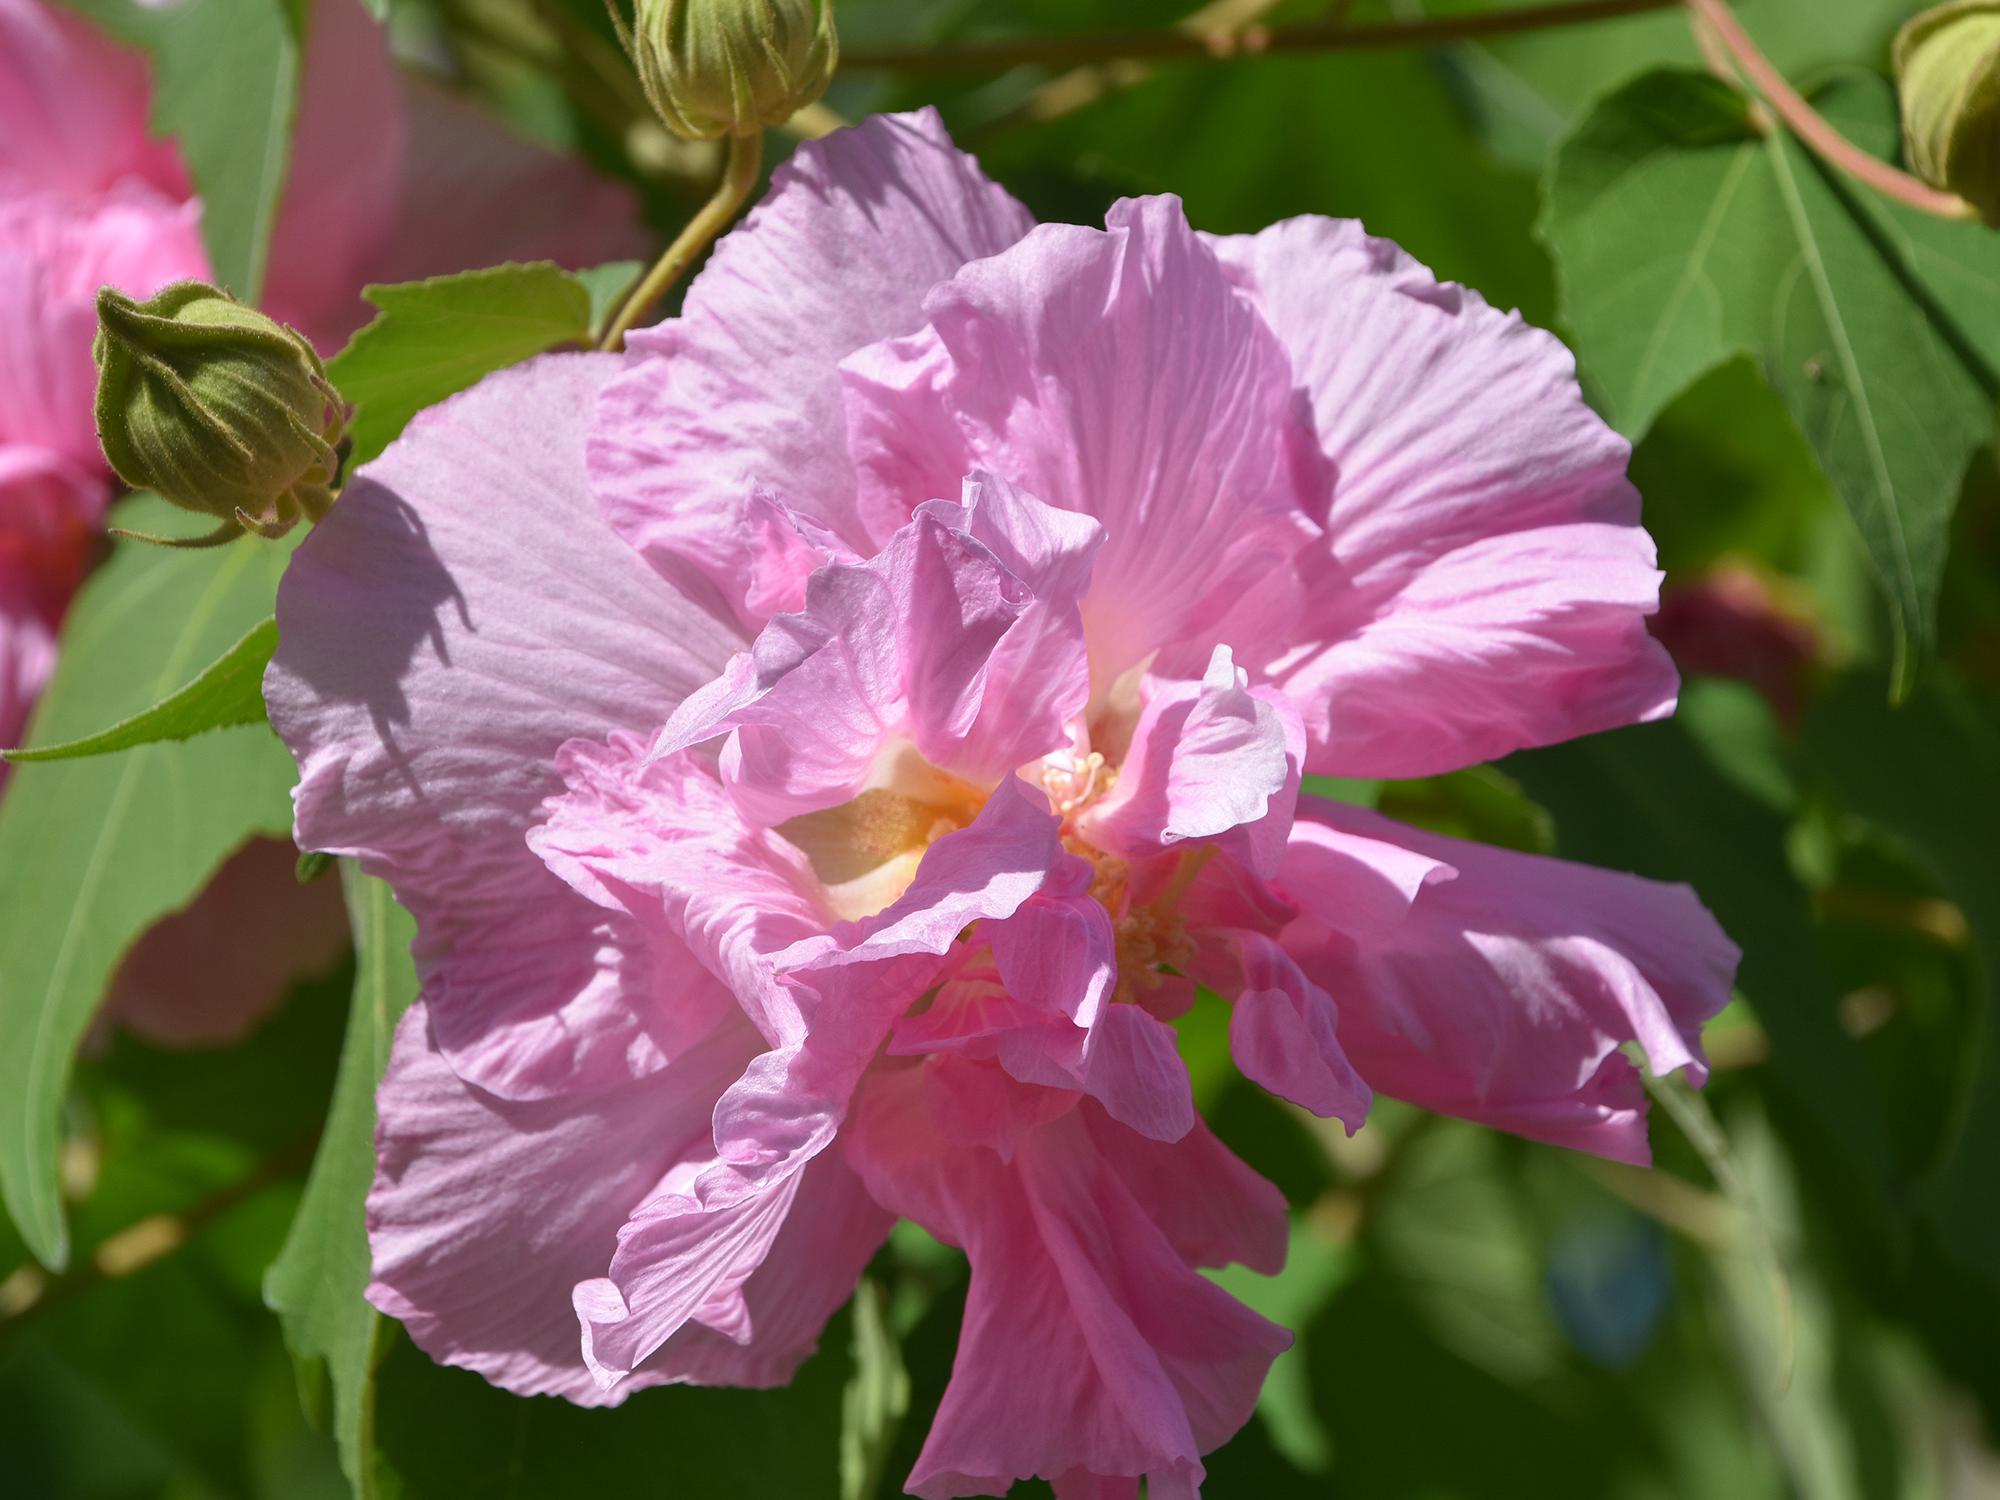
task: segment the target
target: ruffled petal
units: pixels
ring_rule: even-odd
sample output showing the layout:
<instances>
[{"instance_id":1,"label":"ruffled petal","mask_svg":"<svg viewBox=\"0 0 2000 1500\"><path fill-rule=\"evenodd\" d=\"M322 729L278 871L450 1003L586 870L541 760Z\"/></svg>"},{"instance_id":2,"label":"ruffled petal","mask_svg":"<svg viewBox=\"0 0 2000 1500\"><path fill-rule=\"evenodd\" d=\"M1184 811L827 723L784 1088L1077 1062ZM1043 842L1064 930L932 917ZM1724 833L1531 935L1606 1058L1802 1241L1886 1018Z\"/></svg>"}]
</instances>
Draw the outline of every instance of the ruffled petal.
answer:
<instances>
[{"instance_id":1,"label":"ruffled petal","mask_svg":"<svg viewBox=\"0 0 2000 1500\"><path fill-rule=\"evenodd\" d=\"M975 536L975 523L1012 491L996 486L991 500L975 507L928 505L876 556L861 563L828 565L812 575L802 611L777 617L719 679L688 699L661 731L653 754L664 757L728 732L724 769L733 794L753 821L771 825L850 802L868 790L944 811L1021 765L1063 745L1087 692L1087 672L1074 592L1040 596ZM1076 569L1050 564L1050 575L1068 578ZM914 749L924 767L909 767L903 749Z\"/></svg>"},{"instance_id":2,"label":"ruffled petal","mask_svg":"<svg viewBox=\"0 0 2000 1500\"><path fill-rule=\"evenodd\" d=\"M1057 818L1017 781L992 796L971 826L941 838L927 851L907 891L868 921L825 927L773 954L758 941L806 919L803 911L758 929L740 877L714 908L734 907L738 920L686 931L697 951L740 979L739 996L773 1042L715 1102L712 1151L686 1168L631 1218L609 1274L579 1283L575 1302L598 1380L613 1385L692 1324L739 1332L743 1289L787 1229L805 1178L841 1126L852 1090L888 1035L891 1023L947 970L959 933L976 922L1005 920L1037 893L1062 855ZM700 805L702 781L683 758L646 762L629 741L586 764L570 751L573 770L588 764L636 789L623 827L601 816L617 780L602 781L596 817L574 796L556 800L535 845L584 892L631 906L649 899L682 920L702 909L690 891L676 887L692 871L673 839L660 837L652 814L675 795L687 796L694 808L728 816L714 801ZM666 826L699 827L701 814L667 812Z\"/></svg>"},{"instance_id":3,"label":"ruffled petal","mask_svg":"<svg viewBox=\"0 0 2000 1500\"><path fill-rule=\"evenodd\" d=\"M1456 872L1422 884L1404 921L1358 933L1344 932L1341 908L1318 906L1307 887L1296 893L1308 915L1282 933L1283 944L1313 981L1339 999L1338 1040L1362 1076L1380 1092L1529 1136L1629 1161L1647 1162L1643 1090L1621 1046L1636 1041L1657 1075L1683 1067L1697 1084L1707 1075L1699 1039L1700 1024L1726 1005L1739 952L1688 888L1421 833L1358 808L1303 798L1299 816L1377 842L1399 844Z\"/></svg>"},{"instance_id":4,"label":"ruffled petal","mask_svg":"<svg viewBox=\"0 0 2000 1500\"><path fill-rule=\"evenodd\" d=\"M1042 225L1011 249L967 266L928 297L930 332L850 366L848 398L855 450L875 453L903 430L927 434L923 470L891 472L874 463L864 472L863 508L884 512L921 503L954 473L983 468L1006 477L1050 504L1097 517L1107 532L1084 613L1098 687L1162 648L1190 642L1196 671L1217 639L1213 628L1239 596L1284 571L1317 530L1309 517L1321 481L1299 462L1311 443L1284 350L1208 249L1187 227L1176 199L1119 203L1103 232L1067 225Z\"/></svg>"},{"instance_id":5,"label":"ruffled petal","mask_svg":"<svg viewBox=\"0 0 2000 1500\"><path fill-rule=\"evenodd\" d=\"M1215 930L1203 933L1197 975L1232 1001L1230 1051L1244 1077L1322 1117L1340 1118L1351 1133L1361 1127L1372 1104L1372 1091L1349 1059L1337 1032L1338 1008L1324 989L1310 980L1275 940L1251 931Z\"/></svg>"},{"instance_id":6,"label":"ruffled petal","mask_svg":"<svg viewBox=\"0 0 2000 1500\"><path fill-rule=\"evenodd\" d=\"M950 1143L929 1119L923 1074L927 1065L872 1077L848 1139L848 1155L877 1200L966 1251L973 1267L964 1326L950 1384L907 1488L928 1499L1004 1492L1016 1478L1039 1474L1078 1484L1145 1477L1155 1492L1192 1494L1203 1473L1199 1455L1221 1444L1248 1419L1268 1364L1290 1343L1290 1334L1254 1314L1195 1271L1188 1248L1226 1249L1187 1213L1154 1214L1152 1202L1184 1163L1186 1191L1199 1192L1213 1181L1213 1143L1203 1134L1179 1146L1143 1142L1106 1150L1098 1136L1123 1128L1094 1120L1088 1103L1020 1134L1011 1162L986 1147ZM1255 1207L1266 1220L1256 1237L1266 1247L1285 1222L1277 1194L1237 1195L1229 1207ZM1149 1155L1137 1191L1127 1177L1134 1152Z\"/></svg>"},{"instance_id":7,"label":"ruffled petal","mask_svg":"<svg viewBox=\"0 0 2000 1500\"><path fill-rule=\"evenodd\" d=\"M1174 1029L1134 1003L1106 1006L1086 1032L1068 1036L1046 1026L1014 1029L998 1037L994 1055L1009 1075L1021 1082L1074 1091L1097 1101L1113 1121L1149 1139L1171 1143L1184 1137L1196 1122L1191 1080L1180 1054Z\"/></svg>"},{"instance_id":8,"label":"ruffled petal","mask_svg":"<svg viewBox=\"0 0 2000 1500\"><path fill-rule=\"evenodd\" d=\"M1243 654L1278 675L1304 714L1312 747L1307 771L1364 777L1427 775L1672 711L1678 682L1670 661L1644 630L1659 593L1652 543L1639 525L1639 497L1624 475L1630 447L1583 403L1571 355L1553 336L1490 308L1473 292L1435 280L1405 253L1347 220L1288 220L1252 238L1211 240L1283 341L1335 478L1325 550L1309 568L1311 614L1279 617L1252 599L1227 634Z\"/></svg>"},{"instance_id":9,"label":"ruffled petal","mask_svg":"<svg viewBox=\"0 0 2000 1500\"><path fill-rule=\"evenodd\" d=\"M1025 233L1032 221L1022 208L952 145L933 111L878 117L798 148L773 174L770 192L742 225L724 239L690 287L681 317L631 336L629 347L651 356L606 391L591 440L591 472L607 516L644 557L728 618L757 629L766 619L747 604L754 559L746 551L742 509L756 488L825 525L863 556L888 539L921 500L952 496L964 466L950 473L950 487L914 497L880 518L857 510L854 479L845 451L838 362L855 349L920 328L924 294L968 261L1000 251Z\"/></svg>"},{"instance_id":10,"label":"ruffled petal","mask_svg":"<svg viewBox=\"0 0 2000 1500\"><path fill-rule=\"evenodd\" d=\"M755 1049L757 1037L747 1026L725 1027L650 1077L556 1100L508 1101L470 1085L459 1076L431 1033L429 1009L420 1001L404 1016L378 1096L378 1171L367 1203L373 1274L367 1297L377 1308L404 1323L417 1344L442 1363L464 1367L517 1394L558 1394L587 1405L623 1398L606 1395L586 1369L570 1299L572 1285L602 1274L615 1252L619 1227L678 1161L709 1152L708 1121L715 1099ZM626 1391L670 1376L655 1372L628 1385Z\"/></svg>"},{"instance_id":11,"label":"ruffled petal","mask_svg":"<svg viewBox=\"0 0 2000 1500\"><path fill-rule=\"evenodd\" d=\"M606 742L576 741L564 746L556 764L565 789L545 804L542 821L529 833L528 844L544 863L583 897L644 929L677 937L773 1044L798 1033L796 1003L779 979L774 956L834 923L805 857L774 833L745 824L709 762L688 754L653 759L636 736L614 735Z\"/></svg>"},{"instance_id":12,"label":"ruffled petal","mask_svg":"<svg viewBox=\"0 0 2000 1500\"><path fill-rule=\"evenodd\" d=\"M573 736L649 731L742 644L649 571L603 524L584 487L580 446L592 398L620 362L612 356L549 356L501 373L424 415L354 482L297 553L279 592L281 643L265 683L273 721L302 768L295 800L299 844L353 855L390 881L418 921L417 957L439 1045L469 1081L508 1097L534 1097L656 1070L683 1041L688 1018L714 1004L693 961L565 886L525 844L544 799L561 789L556 751Z\"/></svg>"},{"instance_id":13,"label":"ruffled petal","mask_svg":"<svg viewBox=\"0 0 2000 1500\"><path fill-rule=\"evenodd\" d=\"M1201 682L1147 681L1145 703L1113 791L1078 817L1079 831L1097 847L1128 858L1161 853L1187 841L1218 842L1260 874L1273 873L1282 858L1300 783L1305 738L1295 710L1283 695L1269 688L1251 688L1227 646L1217 646Z\"/></svg>"}]
</instances>

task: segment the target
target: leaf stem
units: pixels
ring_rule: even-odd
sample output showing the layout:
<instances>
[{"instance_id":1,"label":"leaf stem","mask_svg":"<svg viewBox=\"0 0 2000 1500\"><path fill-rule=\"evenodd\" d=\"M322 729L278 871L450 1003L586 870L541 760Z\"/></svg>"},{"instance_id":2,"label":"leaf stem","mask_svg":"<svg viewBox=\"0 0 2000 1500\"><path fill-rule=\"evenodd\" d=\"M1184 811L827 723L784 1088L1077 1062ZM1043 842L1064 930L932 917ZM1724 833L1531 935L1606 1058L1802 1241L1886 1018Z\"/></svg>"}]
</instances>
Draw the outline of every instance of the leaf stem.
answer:
<instances>
[{"instance_id":1,"label":"leaf stem","mask_svg":"<svg viewBox=\"0 0 2000 1500\"><path fill-rule=\"evenodd\" d=\"M762 159L762 135L761 131L729 137L724 174L712 197L690 220L623 304L598 346L604 351L619 351L629 330L659 302L697 257L722 233L739 211L760 178Z\"/></svg>"},{"instance_id":2,"label":"leaf stem","mask_svg":"<svg viewBox=\"0 0 2000 1500\"><path fill-rule=\"evenodd\" d=\"M1925 213L1952 220L1975 221L1978 210L1958 195L1936 189L1865 151L1846 139L1796 91L1777 67L1766 58L1724 0L1684 0L1695 24L1698 43L1704 26L1792 132L1822 160L1890 198Z\"/></svg>"},{"instance_id":3,"label":"leaf stem","mask_svg":"<svg viewBox=\"0 0 2000 1500\"><path fill-rule=\"evenodd\" d=\"M1620 18L1672 7L1683 0L1571 0L1505 10L1411 21L1354 25L1335 19L1275 26L1251 25L1234 31L1202 35L1171 29L975 42L951 46L901 45L842 49L842 69L925 73L1000 72L1025 64L1064 67L1124 60L1216 59L1286 53L1354 51L1426 46Z\"/></svg>"}]
</instances>

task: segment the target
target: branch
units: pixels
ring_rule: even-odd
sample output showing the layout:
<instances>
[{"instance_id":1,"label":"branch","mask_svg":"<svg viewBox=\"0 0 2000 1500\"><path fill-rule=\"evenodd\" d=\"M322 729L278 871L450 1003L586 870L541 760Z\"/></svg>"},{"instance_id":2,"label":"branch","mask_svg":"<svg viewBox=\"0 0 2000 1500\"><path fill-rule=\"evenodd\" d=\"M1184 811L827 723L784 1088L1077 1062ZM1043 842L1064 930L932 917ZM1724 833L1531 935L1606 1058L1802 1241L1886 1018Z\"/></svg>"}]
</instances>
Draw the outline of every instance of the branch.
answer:
<instances>
[{"instance_id":1,"label":"branch","mask_svg":"<svg viewBox=\"0 0 2000 1500\"><path fill-rule=\"evenodd\" d=\"M1380 50L1486 39L1515 33L1616 19L1677 6L1683 0L1571 0L1507 10L1399 23L1352 25L1335 20L1277 26L1253 25L1231 33L1203 36L1170 29L966 43L947 46L896 46L844 48L840 60L842 69L923 73L995 73L1026 65L1065 67L1125 60L1214 59L1292 53Z\"/></svg>"}]
</instances>

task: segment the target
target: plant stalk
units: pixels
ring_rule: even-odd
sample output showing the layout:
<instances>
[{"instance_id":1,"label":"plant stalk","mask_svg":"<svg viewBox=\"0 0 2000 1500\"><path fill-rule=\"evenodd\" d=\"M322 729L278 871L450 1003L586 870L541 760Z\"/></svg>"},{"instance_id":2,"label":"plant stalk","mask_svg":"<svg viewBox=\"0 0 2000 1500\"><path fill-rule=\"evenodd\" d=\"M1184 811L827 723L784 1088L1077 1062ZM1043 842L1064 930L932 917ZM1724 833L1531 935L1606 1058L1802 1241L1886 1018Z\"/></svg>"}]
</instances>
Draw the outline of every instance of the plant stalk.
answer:
<instances>
[{"instance_id":1,"label":"plant stalk","mask_svg":"<svg viewBox=\"0 0 2000 1500\"><path fill-rule=\"evenodd\" d=\"M1951 220L1976 222L1979 213L1966 199L1929 185L1852 144L1821 116L1759 49L1724 0L1684 0L1696 24L1697 40L1704 26L1778 116L1806 146L1827 163L1890 198L1922 212Z\"/></svg>"},{"instance_id":2,"label":"plant stalk","mask_svg":"<svg viewBox=\"0 0 2000 1500\"><path fill-rule=\"evenodd\" d=\"M653 309L699 255L730 225L755 187L761 174L762 136L761 131L729 137L724 174L712 197L699 209L626 300L599 343L599 349L615 352L622 349L625 335Z\"/></svg>"}]
</instances>

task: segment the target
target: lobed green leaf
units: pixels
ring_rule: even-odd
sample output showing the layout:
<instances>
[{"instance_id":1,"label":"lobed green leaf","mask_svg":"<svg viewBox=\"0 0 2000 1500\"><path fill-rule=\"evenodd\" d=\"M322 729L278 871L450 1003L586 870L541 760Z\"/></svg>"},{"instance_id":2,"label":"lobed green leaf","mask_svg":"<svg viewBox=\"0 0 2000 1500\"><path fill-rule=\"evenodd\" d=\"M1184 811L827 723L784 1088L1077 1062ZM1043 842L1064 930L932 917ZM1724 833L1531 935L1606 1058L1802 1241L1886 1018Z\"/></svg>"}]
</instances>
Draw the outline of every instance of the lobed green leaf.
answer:
<instances>
[{"instance_id":1,"label":"lobed green leaf","mask_svg":"<svg viewBox=\"0 0 2000 1500\"><path fill-rule=\"evenodd\" d=\"M1550 165L1541 232L1557 263L1561 307L1594 393L1617 427L1639 437L1674 395L1738 353L1755 357L1854 520L1891 605L1897 634L1897 684L1905 692L1933 646L1934 620L1952 513L1969 459L1990 433L1994 388L1988 360L1933 283L1949 271L1990 280L1990 239L1976 226L1925 225L1920 244L1878 198L1831 172L1783 132L1764 128L1738 93L1708 76L1659 70L1606 97L1563 142Z\"/></svg>"},{"instance_id":2,"label":"lobed green leaf","mask_svg":"<svg viewBox=\"0 0 2000 1500\"><path fill-rule=\"evenodd\" d=\"M595 317L592 287L549 262L515 263L409 283L367 286L362 294L379 312L331 362L328 373L346 400L354 406L352 464L363 463L380 453L417 412L475 384L487 374L549 350L589 340Z\"/></svg>"}]
</instances>

